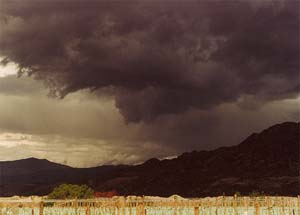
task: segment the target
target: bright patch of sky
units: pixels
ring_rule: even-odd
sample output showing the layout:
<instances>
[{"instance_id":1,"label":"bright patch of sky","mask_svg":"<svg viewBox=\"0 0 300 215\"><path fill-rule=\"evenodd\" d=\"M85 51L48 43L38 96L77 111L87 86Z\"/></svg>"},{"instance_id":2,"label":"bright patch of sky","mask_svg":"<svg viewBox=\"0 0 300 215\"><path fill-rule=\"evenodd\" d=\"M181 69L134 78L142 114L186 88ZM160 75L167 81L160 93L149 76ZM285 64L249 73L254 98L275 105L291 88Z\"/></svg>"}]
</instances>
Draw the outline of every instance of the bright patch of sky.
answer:
<instances>
[{"instance_id":1,"label":"bright patch of sky","mask_svg":"<svg viewBox=\"0 0 300 215\"><path fill-rule=\"evenodd\" d=\"M19 133L0 133L0 146L9 148L24 145L32 145L36 144L30 139L32 139L32 135L30 135Z\"/></svg>"},{"instance_id":2,"label":"bright patch of sky","mask_svg":"<svg viewBox=\"0 0 300 215\"><path fill-rule=\"evenodd\" d=\"M16 75L18 70L17 67L17 65L13 63L9 63L5 66L0 65L0 78L6 77L10 75ZM0 62L2 59L3 58L0 58Z\"/></svg>"}]
</instances>

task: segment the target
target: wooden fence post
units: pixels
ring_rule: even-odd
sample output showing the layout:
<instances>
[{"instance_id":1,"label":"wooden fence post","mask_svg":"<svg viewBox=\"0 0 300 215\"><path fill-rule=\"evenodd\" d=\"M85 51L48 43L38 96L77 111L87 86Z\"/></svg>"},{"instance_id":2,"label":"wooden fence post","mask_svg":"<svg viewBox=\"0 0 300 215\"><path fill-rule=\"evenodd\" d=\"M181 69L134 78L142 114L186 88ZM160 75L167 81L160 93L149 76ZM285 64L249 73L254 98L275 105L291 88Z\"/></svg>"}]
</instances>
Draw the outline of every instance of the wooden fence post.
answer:
<instances>
[{"instance_id":1,"label":"wooden fence post","mask_svg":"<svg viewBox=\"0 0 300 215\"><path fill-rule=\"evenodd\" d=\"M129 215L132 215L132 201L130 197L129 211Z\"/></svg>"},{"instance_id":2,"label":"wooden fence post","mask_svg":"<svg viewBox=\"0 0 300 215\"><path fill-rule=\"evenodd\" d=\"M271 210L270 206L271 208L270 203L270 199L268 195L267 198L267 207L268 215L270 215L270 208Z\"/></svg>"},{"instance_id":3,"label":"wooden fence post","mask_svg":"<svg viewBox=\"0 0 300 215\"><path fill-rule=\"evenodd\" d=\"M195 207L194 210L194 215L199 215L199 207Z\"/></svg>"},{"instance_id":4,"label":"wooden fence post","mask_svg":"<svg viewBox=\"0 0 300 215\"><path fill-rule=\"evenodd\" d=\"M39 206L40 210L39 211L39 215L43 215L44 208L44 204L43 201L41 201Z\"/></svg>"},{"instance_id":5,"label":"wooden fence post","mask_svg":"<svg viewBox=\"0 0 300 215\"><path fill-rule=\"evenodd\" d=\"M90 215L90 204L88 204L86 210L86 215Z\"/></svg>"},{"instance_id":6,"label":"wooden fence post","mask_svg":"<svg viewBox=\"0 0 300 215\"><path fill-rule=\"evenodd\" d=\"M223 196L223 215L224 215L228 214L226 213L227 211L227 204L225 196Z\"/></svg>"},{"instance_id":7,"label":"wooden fence post","mask_svg":"<svg viewBox=\"0 0 300 215\"><path fill-rule=\"evenodd\" d=\"M298 199L297 203L298 209L297 207L298 214L300 210L300 195L298 195L297 201Z\"/></svg>"},{"instance_id":8,"label":"wooden fence post","mask_svg":"<svg viewBox=\"0 0 300 215\"><path fill-rule=\"evenodd\" d=\"M142 215L143 214L142 209L143 211L142 203L141 202L137 202L136 205L136 215Z\"/></svg>"},{"instance_id":9,"label":"wooden fence post","mask_svg":"<svg viewBox=\"0 0 300 215\"><path fill-rule=\"evenodd\" d=\"M235 193L234 198L234 215L238 215L237 206L237 196Z\"/></svg>"},{"instance_id":10,"label":"wooden fence post","mask_svg":"<svg viewBox=\"0 0 300 215\"><path fill-rule=\"evenodd\" d=\"M292 214L290 212L291 207L290 202L291 204L290 199L289 197L287 200L287 202L288 214Z\"/></svg>"},{"instance_id":11,"label":"wooden fence post","mask_svg":"<svg viewBox=\"0 0 300 215\"><path fill-rule=\"evenodd\" d=\"M177 196L174 196L173 206L174 210L174 215L178 215L178 211L177 202Z\"/></svg>"},{"instance_id":12,"label":"wooden fence post","mask_svg":"<svg viewBox=\"0 0 300 215\"><path fill-rule=\"evenodd\" d=\"M116 205L117 211L117 215L125 215L126 213L126 201L125 197L119 197L117 200Z\"/></svg>"},{"instance_id":13,"label":"wooden fence post","mask_svg":"<svg viewBox=\"0 0 300 215\"><path fill-rule=\"evenodd\" d=\"M285 202L283 197L281 197L282 209L282 214L286 213L285 212Z\"/></svg>"},{"instance_id":14,"label":"wooden fence post","mask_svg":"<svg viewBox=\"0 0 300 215\"><path fill-rule=\"evenodd\" d=\"M255 203L255 215L260 215L260 206L258 201L257 200L256 198Z\"/></svg>"},{"instance_id":15,"label":"wooden fence post","mask_svg":"<svg viewBox=\"0 0 300 215\"><path fill-rule=\"evenodd\" d=\"M145 198L143 195L142 200L142 215L147 215L147 212L145 208Z\"/></svg>"},{"instance_id":16,"label":"wooden fence post","mask_svg":"<svg viewBox=\"0 0 300 215\"><path fill-rule=\"evenodd\" d=\"M216 209L215 214L218 215L218 199L215 200L215 205Z\"/></svg>"},{"instance_id":17,"label":"wooden fence post","mask_svg":"<svg viewBox=\"0 0 300 215\"><path fill-rule=\"evenodd\" d=\"M120 200L118 199L116 207L117 211L116 215L121 215L120 210Z\"/></svg>"},{"instance_id":18,"label":"wooden fence post","mask_svg":"<svg viewBox=\"0 0 300 215\"><path fill-rule=\"evenodd\" d=\"M123 196L122 203L122 215L126 215L126 200Z\"/></svg>"},{"instance_id":19,"label":"wooden fence post","mask_svg":"<svg viewBox=\"0 0 300 215\"><path fill-rule=\"evenodd\" d=\"M109 209L113 208L112 209L112 214L114 215L118 214L116 213L117 207L117 202L113 202L112 205L110 205Z\"/></svg>"},{"instance_id":20,"label":"wooden fence post","mask_svg":"<svg viewBox=\"0 0 300 215\"><path fill-rule=\"evenodd\" d=\"M34 215L34 206L35 208L34 204L31 204L31 214Z\"/></svg>"},{"instance_id":21,"label":"wooden fence post","mask_svg":"<svg viewBox=\"0 0 300 215\"><path fill-rule=\"evenodd\" d=\"M78 203L76 198L74 201L75 215L78 215Z\"/></svg>"}]
</instances>

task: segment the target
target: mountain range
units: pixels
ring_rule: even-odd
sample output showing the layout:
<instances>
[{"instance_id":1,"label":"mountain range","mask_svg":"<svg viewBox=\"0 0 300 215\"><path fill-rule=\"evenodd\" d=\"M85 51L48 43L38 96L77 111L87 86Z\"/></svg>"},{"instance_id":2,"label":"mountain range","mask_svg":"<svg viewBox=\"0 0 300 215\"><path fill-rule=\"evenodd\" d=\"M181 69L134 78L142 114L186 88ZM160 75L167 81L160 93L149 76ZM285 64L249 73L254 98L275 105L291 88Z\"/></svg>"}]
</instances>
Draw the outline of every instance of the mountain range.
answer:
<instances>
[{"instance_id":1,"label":"mountain range","mask_svg":"<svg viewBox=\"0 0 300 215\"><path fill-rule=\"evenodd\" d=\"M0 196L7 196L20 195L24 196L35 195L47 195L55 187L62 183L85 184L91 186L94 190L99 192L114 191L121 195L149 195L168 196L176 194L186 197L195 197L225 195L231 195L237 192L247 195L255 191L272 195L299 195L300 182L299 175L299 159L300 123L292 122L286 122L273 126L258 133L254 133L236 146L224 147L209 151L196 151L184 153L173 159L167 159L161 160L153 158L139 165L130 165L102 166L90 168L73 168L65 165L54 163L44 159L29 158L21 160L0 162Z\"/></svg>"}]
</instances>

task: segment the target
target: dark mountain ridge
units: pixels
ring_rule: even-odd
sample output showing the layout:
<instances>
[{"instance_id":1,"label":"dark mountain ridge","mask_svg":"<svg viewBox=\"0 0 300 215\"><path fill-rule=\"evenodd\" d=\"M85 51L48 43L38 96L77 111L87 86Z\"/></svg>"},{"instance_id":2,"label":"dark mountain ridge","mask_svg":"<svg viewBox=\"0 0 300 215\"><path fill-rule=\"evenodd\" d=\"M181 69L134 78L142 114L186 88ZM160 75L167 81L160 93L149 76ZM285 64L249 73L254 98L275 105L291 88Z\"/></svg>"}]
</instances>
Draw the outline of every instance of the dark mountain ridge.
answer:
<instances>
[{"instance_id":1,"label":"dark mountain ridge","mask_svg":"<svg viewBox=\"0 0 300 215\"><path fill-rule=\"evenodd\" d=\"M32 158L21 160L0 162L1 178L1 189L0 196L23 195L47 195L57 184L66 183L87 184L97 191L117 190L120 195L150 195L169 196L173 194L178 194L185 197L210 196L226 194L230 195L238 191L243 194L248 194L254 191L275 195L299 195L299 159L300 123L286 122L275 125L259 133L255 133L251 135L237 146L223 147L210 151L196 151L185 153L171 160L160 160L153 158L139 165L131 166L125 165L92 167L94 168L74 168L44 160Z\"/></svg>"}]
</instances>

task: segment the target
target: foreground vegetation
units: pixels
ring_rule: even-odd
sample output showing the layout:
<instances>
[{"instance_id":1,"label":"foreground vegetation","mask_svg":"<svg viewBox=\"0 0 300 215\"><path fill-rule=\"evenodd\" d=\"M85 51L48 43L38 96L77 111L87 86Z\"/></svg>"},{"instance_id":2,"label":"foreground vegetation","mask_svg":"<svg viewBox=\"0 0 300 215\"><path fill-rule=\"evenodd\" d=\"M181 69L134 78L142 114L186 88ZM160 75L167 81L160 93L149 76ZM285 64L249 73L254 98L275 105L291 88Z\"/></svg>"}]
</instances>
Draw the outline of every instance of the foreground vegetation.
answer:
<instances>
[{"instance_id":1,"label":"foreground vegetation","mask_svg":"<svg viewBox=\"0 0 300 215\"><path fill-rule=\"evenodd\" d=\"M48 196L49 199L84 199L93 198L94 196L94 190L86 185L82 185L66 184L62 184L54 189Z\"/></svg>"}]
</instances>

